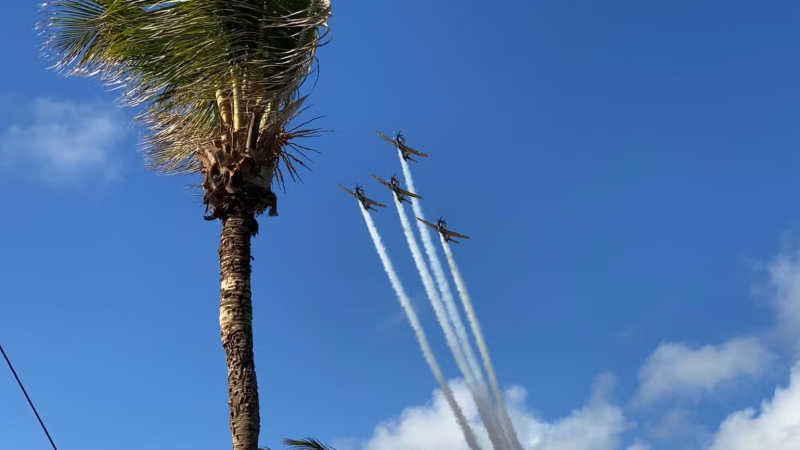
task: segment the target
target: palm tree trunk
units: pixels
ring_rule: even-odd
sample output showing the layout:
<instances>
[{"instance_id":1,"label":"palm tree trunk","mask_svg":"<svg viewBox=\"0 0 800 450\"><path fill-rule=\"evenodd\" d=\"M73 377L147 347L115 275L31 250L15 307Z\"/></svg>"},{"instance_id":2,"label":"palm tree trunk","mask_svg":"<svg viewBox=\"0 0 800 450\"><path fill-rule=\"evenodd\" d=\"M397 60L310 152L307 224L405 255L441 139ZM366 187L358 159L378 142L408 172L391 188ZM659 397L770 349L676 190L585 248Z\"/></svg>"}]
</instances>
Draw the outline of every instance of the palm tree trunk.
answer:
<instances>
[{"instance_id":1,"label":"palm tree trunk","mask_svg":"<svg viewBox=\"0 0 800 450\"><path fill-rule=\"evenodd\" d=\"M257 450L260 425L258 393L253 350L252 305L250 279L251 273L251 256L250 241L256 230L257 224L252 213L235 213L223 220L222 225L221 241L219 249L221 278L220 324L222 341L225 349L228 372L228 384L230 415L230 424L234 450Z\"/></svg>"}]
</instances>

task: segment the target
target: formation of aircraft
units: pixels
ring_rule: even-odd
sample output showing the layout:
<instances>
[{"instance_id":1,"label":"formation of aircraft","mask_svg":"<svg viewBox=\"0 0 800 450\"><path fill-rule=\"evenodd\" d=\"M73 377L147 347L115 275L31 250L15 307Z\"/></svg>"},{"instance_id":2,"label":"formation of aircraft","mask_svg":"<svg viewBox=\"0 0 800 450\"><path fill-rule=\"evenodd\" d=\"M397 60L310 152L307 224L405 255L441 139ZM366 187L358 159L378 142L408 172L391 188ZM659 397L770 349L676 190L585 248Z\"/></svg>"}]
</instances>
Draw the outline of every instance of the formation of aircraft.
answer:
<instances>
[{"instance_id":1,"label":"formation of aircraft","mask_svg":"<svg viewBox=\"0 0 800 450\"><path fill-rule=\"evenodd\" d=\"M409 197L419 199L423 198L414 193L402 188L400 181L394 174L388 182L373 174L372 177L391 190L400 202L412 203ZM407 146L401 131L396 134L394 139L390 138L377 130L378 135L385 140L395 145L404 160L409 160L417 162L409 156L414 155L427 158L427 155ZM443 217L440 217L435 224L426 221L421 218L417 217L417 220L434 229L444 238L445 242L461 243L453 238L466 239L470 239L470 237L453 231L448 229L447 224ZM379 211L374 207L385 207L387 206L367 197L365 191L360 185L356 185L354 191L349 190L343 186L339 185L339 187L349 194L358 199L362 207L367 211Z\"/></svg>"},{"instance_id":2,"label":"formation of aircraft","mask_svg":"<svg viewBox=\"0 0 800 450\"><path fill-rule=\"evenodd\" d=\"M416 219L430 227L435 229L442 235L446 242L461 243L452 238L455 237L462 239L470 239L470 237L447 229L447 224L443 217L440 217L435 225L420 218Z\"/></svg>"},{"instance_id":3,"label":"formation of aircraft","mask_svg":"<svg viewBox=\"0 0 800 450\"><path fill-rule=\"evenodd\" d=\"M343 186L339 185L339 187L351 195L358 199L362 206L366 211L379 211L372 206L382 207L386 207L386 205L378 202L367 197L364 189L360 186L356 184L355 192L351 191Z\"/></svg>"},{"instance_id":4,"label":"formation of aircraft","mask_svg":"<svg viewBox=\"0 0 800 450\"><path fill-rule=\"evenodd\" d=\"M412 159L410 155L414 155L427 158L427 155L407 146L406 143L405 138L401 132L397 132L394 139L390 138L384 134L377 130L377 134L385 140L392 144L400 151L402 156L404 160L409 160L413 162L417 162L416 160Z\"/></svg>"},{"instance_id":5,"label":"formation of aircraft","mask_svg":"<svg viewBox=\"0 0 800 450\"><path fill-rule=\"evenodd\" d=\"M421 199L419 195L406 190L401 187L399 179L394 175L393 175L388 182L373 174L372 176L378 181L385 186L392 190L396 195L399 201L404 202L411 204L411 200L406 197L411 197Z\"/></svg>"}]
</instances>

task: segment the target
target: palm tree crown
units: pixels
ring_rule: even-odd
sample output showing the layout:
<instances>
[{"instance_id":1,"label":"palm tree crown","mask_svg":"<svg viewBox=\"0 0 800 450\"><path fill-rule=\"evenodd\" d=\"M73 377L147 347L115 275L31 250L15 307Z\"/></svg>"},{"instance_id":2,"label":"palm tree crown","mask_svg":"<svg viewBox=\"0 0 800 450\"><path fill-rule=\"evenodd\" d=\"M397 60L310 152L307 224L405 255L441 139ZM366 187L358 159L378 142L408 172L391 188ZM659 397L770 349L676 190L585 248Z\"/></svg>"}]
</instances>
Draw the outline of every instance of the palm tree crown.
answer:
<instances>
[{"instance_id":1,"label":"palm tree crown","mask_svg":"<svg viewBox=\"0 0 800 450\"><path fill-rule=\"evenodd\" d=\"M312 135L315 130L286 130L285 126L298 112L303 100L298 95L299 88L313 69L316 49L325 42L331 10L330 0L58 0L43 4L42 11L46 16L41 26L46 37L44 48L54 58L54 68L70 75L99 77L105 82L122 90L121 98L126 105L144 107L136 119L146 124L151 132L144 143L151 167L170 173L204 172L205 202L213 210L212 218L223 218L230 208L252 210L257 214L276 204L270 188L275 174L284 179L278 164L283 161L294 176L294 163L303 164L302 160L284 151L290 138Z\"/></svg>"}]
</instances>

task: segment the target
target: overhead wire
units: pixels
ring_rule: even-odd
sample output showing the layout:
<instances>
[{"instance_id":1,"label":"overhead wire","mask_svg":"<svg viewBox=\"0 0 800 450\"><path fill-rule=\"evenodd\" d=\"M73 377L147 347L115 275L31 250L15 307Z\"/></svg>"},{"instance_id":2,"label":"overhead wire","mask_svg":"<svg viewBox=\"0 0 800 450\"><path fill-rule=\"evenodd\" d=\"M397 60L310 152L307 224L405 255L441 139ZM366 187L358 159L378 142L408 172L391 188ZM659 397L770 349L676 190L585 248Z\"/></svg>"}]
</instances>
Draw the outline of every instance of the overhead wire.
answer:
<instances>
[{"instance_id":1,"label":"overhead wire","mask_svg":"<svg viewBox=\"0 0 800 450\"><path fill-rule=\"evenodd\" d=\"M0 351L18 384L40 424L50 443L53 449L54 450L58 450L40 415L34 405L23 384L14 368L12 363L3 348L1 343L0 345Z\"/></svg>"}]
</instances>

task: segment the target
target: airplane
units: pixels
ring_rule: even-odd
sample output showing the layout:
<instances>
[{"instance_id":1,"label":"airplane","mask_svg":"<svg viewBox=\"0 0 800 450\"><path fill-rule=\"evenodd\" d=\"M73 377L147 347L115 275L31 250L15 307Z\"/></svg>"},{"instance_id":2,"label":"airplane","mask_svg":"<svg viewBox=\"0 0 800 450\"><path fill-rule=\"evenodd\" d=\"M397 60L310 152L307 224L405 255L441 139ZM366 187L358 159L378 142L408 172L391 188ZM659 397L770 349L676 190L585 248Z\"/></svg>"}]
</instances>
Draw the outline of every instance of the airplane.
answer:
<instances>
[{"instance_id":1,"label":"airplane","mask_svg":"<svg viewBox=\"0 0 800 450\"><path fill-rule=\"evenodd\" d=\"M445 220L441 217L437 220L437 224L435 225L417 217L417 221L418 220L428 226L437 230L443 237L446 242L461 243L453 239L453 237L457 237L463 239L470 239L470 237L465 235L460 234L447 229L447 225Z\"/></svg>"},{"instance_id":2,"label":"airplane","mask_svg":"<svg viewBox=\"0 0 800 450\"><path fill-rule=\"evenodd\" d=\"M427 155L409 147L406 144L405 138L401 132L396 133L395 139L390 138L384 134L379 131L376 131L378 135L387 141L391 143L400 151L402 156L404 160L409 160L413 162L418 162L410 157L411 154L418 156L427 158Z\"/></svg>"},{"instance_id":3,"label":"airplane","mask_svg":"<svg viewBox=\"0 0 800 450\"><path fill-rule=\"evenodd\" d=\"M411 204L411 200L406 197L411 197L421 199L420 196L409 191L402 189L399 179L393 175L388 182L384 180L373 174L372 176L381 183L385 186L391 189L395 194L400 202L406 202Z\"/></svg>"},{"instance_id":4,"label":"airplane","mask_svg":"<svg viewBox=\"0 0 800 450\"><path fill-rule=\"evenodd\" d=\"M386 207L386 205L370 199L366 197L365 190L360 186L356 184L355 192L351 191L343 186L339 185L339 187L351 195L357 198L365 210L368 211L372 210L377 212L378 210L372 207L375 206L382 207Z\"/></svg>"}]
</instances>

